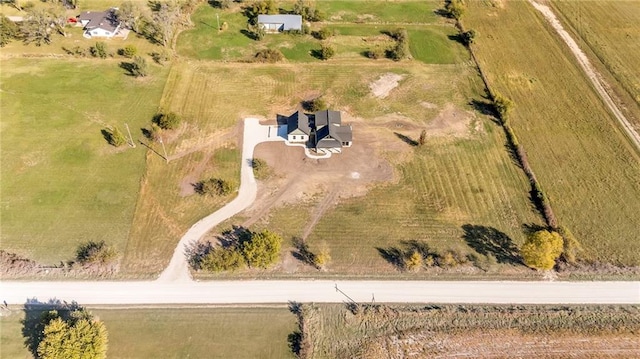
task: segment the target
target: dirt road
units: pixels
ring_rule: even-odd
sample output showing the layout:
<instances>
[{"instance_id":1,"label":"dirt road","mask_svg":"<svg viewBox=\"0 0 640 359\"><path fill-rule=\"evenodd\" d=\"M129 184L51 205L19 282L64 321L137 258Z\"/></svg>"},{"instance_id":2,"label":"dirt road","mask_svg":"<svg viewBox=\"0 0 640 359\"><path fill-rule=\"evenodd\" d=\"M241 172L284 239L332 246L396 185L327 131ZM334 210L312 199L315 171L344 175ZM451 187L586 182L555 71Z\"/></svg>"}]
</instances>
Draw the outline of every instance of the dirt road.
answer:
<instances>
[{"instance_id":1,"label":"dirt road","mask_svg":"<svg viewBox=\"0 0 640 359\"><path fill-rule=\"evenodd\" d=\"M536 9L542 13L545 18L556 31L571 50L583 70L592 83L596 91L619 122L639 152L640 150L640 136L617 106L614 101L604 88L604 82L587 57L575 41L564 28L553 12L548 6L537 3L535 0L528 0Z\"/></svg>"},{"instance_id":2,"label":"dirt road","mask_svg":"<svg viewBox=\"0 0 640 359\"><path fill-rule=\"evenodd\" d=\"M525 282L467 281L454 282L404 281L332 281L326 280L250 281L222 281L175 283L143 282L0 282L0 301L4 300L9 304L23 304L29 299L35 298L42 303L54 298L70 302L74 300L84 305L95 304L164 304L285 303L289 301L312 302L345 302L350 298L359 303L384 302L423 303L479 303L548 304L591 303L595 304L618 303L640 303L640 282Z\"/></svg>"}]
</instances>

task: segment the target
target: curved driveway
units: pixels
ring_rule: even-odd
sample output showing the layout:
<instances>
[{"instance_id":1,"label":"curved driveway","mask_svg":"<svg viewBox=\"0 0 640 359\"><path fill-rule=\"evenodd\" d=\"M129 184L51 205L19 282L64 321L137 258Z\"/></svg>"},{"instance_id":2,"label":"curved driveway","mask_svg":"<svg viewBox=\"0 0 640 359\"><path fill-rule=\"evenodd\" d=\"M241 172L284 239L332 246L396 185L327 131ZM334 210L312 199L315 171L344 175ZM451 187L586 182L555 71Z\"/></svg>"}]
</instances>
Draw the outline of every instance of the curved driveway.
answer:
<instances>
[{"instance_id":1,"label":"curved driveway","mask_svg":"<svg viewBox=\"0 0 640 359\"><path fill-rule=\"evenodd\" d=\"M190 228L177 245L168 267L163 271L157 281L162 282L191 282L186 255L186 250L190 244L198 240L218 224L245 209L253 203L257 194L257 186L253 172L252 163L254 148L258 143L270 141L284 141L284 138L278 137L276 127L259 125L259 119L247 118L244 122L242 158L241 169L241 182L237 197L217 211L199 221Z\"/></svg>"}]
</instances>

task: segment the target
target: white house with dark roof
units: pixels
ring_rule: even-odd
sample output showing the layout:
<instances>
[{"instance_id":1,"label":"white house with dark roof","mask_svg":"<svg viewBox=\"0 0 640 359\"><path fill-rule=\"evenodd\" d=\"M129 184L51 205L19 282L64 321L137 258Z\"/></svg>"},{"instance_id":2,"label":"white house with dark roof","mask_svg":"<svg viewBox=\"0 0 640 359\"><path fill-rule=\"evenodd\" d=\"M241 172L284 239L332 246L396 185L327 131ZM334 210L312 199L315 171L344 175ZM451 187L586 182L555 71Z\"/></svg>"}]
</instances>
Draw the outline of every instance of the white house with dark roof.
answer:
<instances>
[{"instance_id":1,"label":"white house with dark roof","mask_svg":"<svg viewBox=\"0 0 640 359\"><path fill-rule=\"evenodd\" d=\"M83 36L86 38L100 37L111 38L117 35L121 28L121 22L117 20L116 12L118 8L112 8L105 11L86 11L81 13L78 17L78 25L83 26L84 32Z\"/></svg>"},{"instance_id":2,"label":"white house with dark roof","mask_svg":"<svg viewBox=\"0 0 640 359\"><path fill-rule=\"evenodd\" d=\"M287 140L290 142L301 142L308 143L308 147L313 147L317 153L340 153L344 147L351 147L352 143L352 127L349 125L343 125L341 121L341 114L339 111L325 110L311 115L307 115L300 111L296 112L287 118Z\"/></svg>"},{"instance_id":3,"label":"white house with dark roof","mask_svg":"<svg viewBox=\"0 0 640 359\"><path fill-rule=\"evenodd\" d=\"M271 32L273 33L285 31L292 31L296 30L298 31L302 30L302 17L299 15L258 15L257 23L267 32Z\"/></svg>"}]
</instances>

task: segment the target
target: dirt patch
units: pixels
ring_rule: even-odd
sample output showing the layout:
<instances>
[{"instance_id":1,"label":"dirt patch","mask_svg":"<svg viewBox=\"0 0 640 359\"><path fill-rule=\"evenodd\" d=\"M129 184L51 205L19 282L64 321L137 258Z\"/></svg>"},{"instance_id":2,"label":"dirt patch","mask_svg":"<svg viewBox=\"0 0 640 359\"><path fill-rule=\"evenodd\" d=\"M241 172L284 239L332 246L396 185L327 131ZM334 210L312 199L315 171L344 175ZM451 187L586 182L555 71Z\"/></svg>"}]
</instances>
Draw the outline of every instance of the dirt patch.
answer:
<instances>
[{"instance_id":1,"label":"dirt patch","mask_svg":"<svg viewBox=\"0 0 640 359\"><path fill-rule=\"evenodd\" d=\"M363 357L410 358L549 358L575 357L586 358L628 358L635 357L640 349L637 339L632 335L606 335L602 336L592 335L562 335L528 334L505 330L492 330L488 331L469 331L462 334L452 334L436 333L428 331L404 335L394 335L371 342L364 351Z\"/></svg>"},{"instance_id":2,"label":"dirt patch","mask_svg":"<svg viewBox=\"0 0 640 359\"><path fill-rule=\"evenodd\" d=\"M371 91L375 97L380 98L386 98L392 90L398 86L399 82L403 79L402 75L392 73L388 73L383 75L377 80L373 82L369 85Z\"/></svg>"},{"instance_id":3,"label":"dirt patch","mask_svg":"<svg viewBox=\"0 0 640 359\"><path fill-rule=\"evenodd\" d=\"M306 157L301 147L291 147L279 142L263 143L256 146L255 157L264 159L273 171L272 177L259 183L258 198L246 212L249 218L243 225L249 226L267 215L273 208L286 204L305 202L311 202L315 204L309 226L305 227L305 232L310 232L315 222L328 210L345 198L365 195L372 186L395 179L394 170L389 159L395 157L405 157L410 149L383 126L372 126L359 119L343 114L343 121L353 125L353 146L327 159L313 159Z\"/></svg>"},{"instance_id":4,"label":"dirt patch","mask_svg":"<svg viewBox=\"0 0 640 359\"><path fill-rule=\"evenodd\" d=\"M426 129L428 136L437 137L447 136L459 138L466 138L474 134L482 131L482 127L480 122L476 117L474 113L469 111L465 111L458 108L451 104L446 104L436 117L427 124Z\"/></svg>"}]
</instances>

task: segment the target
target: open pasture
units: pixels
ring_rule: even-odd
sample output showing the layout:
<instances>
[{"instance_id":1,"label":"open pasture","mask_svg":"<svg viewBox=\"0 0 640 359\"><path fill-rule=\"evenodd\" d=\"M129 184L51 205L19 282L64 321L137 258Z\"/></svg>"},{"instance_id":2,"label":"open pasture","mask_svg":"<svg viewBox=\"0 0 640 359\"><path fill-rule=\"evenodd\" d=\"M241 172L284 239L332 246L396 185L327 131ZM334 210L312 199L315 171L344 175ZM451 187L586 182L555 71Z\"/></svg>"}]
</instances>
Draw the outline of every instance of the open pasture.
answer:
<instances>
[{"instance_id":1,"label":"open pasture","mask_svg":"<svg viewBox=\"0 0 640 359\"><path fill-rule=\"evenodd\" d=\"M471 2L464 22L466 27L475 29L480 35L474 48L493 89L512 99L515 103L511 124L528 154L529 160L558 217L560 224L569 227L584 248L583 259L623 265L640 265L640 235L638 231L640 214L640 157L627 140L615 120L592 88L566 46L546 23L543 17L528 2L522 1L504 2L504 8L492 7L480 2Z\"/></svg>"},{"instance_id":2,"label":"open pasture","mask_svg":"<svg viewBox=\"0 0 640 359\"><path fill-rule=\"evenodd\" d=\"M612 77L604 77L623 102L622 109L637 130L640 130L640 69L640 43L638 39L640 35L640 7L636 1L573 1L560 0L549 2L560 19L564 21L565 29L569 30L588 55L596 55L591 57L593 64L603 64L599 68L601 72L610 73Z\"/></svg>"},{"instance_id":3,"label":"open pasture","mask_svg":"<svg viewBox=\"0 0 640 359\"><path fill-rule=\"evenodd\" d=\"M112 308L88 309L105 324L109 340L107 356L111 358L207 358L294 358L287 344L288 335L296 329L295 316L283 307L247 308L238 307L200 308L130 308L122 309ZM0 317L0 353L3 358L31 358L29 351L23 346L22 327L20 321L25 314L17 308L12 308L13 313Z\"/></svg>"},{"instance_id":4,"label":"open pasture","mask_svg":"<svg viewBox=\"0 0 640 359\"><path fill-rule=\"evenodd\" d=\"M153 66L151 76L142 80L127 76L114 60L4 59L1 63L0 83L2 102L0 109L1 124L2 218L2 248L50 265L73 259L77 244L91 240L103 240L114 245L122 253L126 246L137 199L140 179L145 169L145 148L139 145L135 149L125 145L119 148L112 147L104 139L100 131L109 126L117 126L126 134L124 123L128 124L136 141L141 137L140 128L147 125L155 112L163 90L167 71Z\"/></svg>"}]
</instances>

